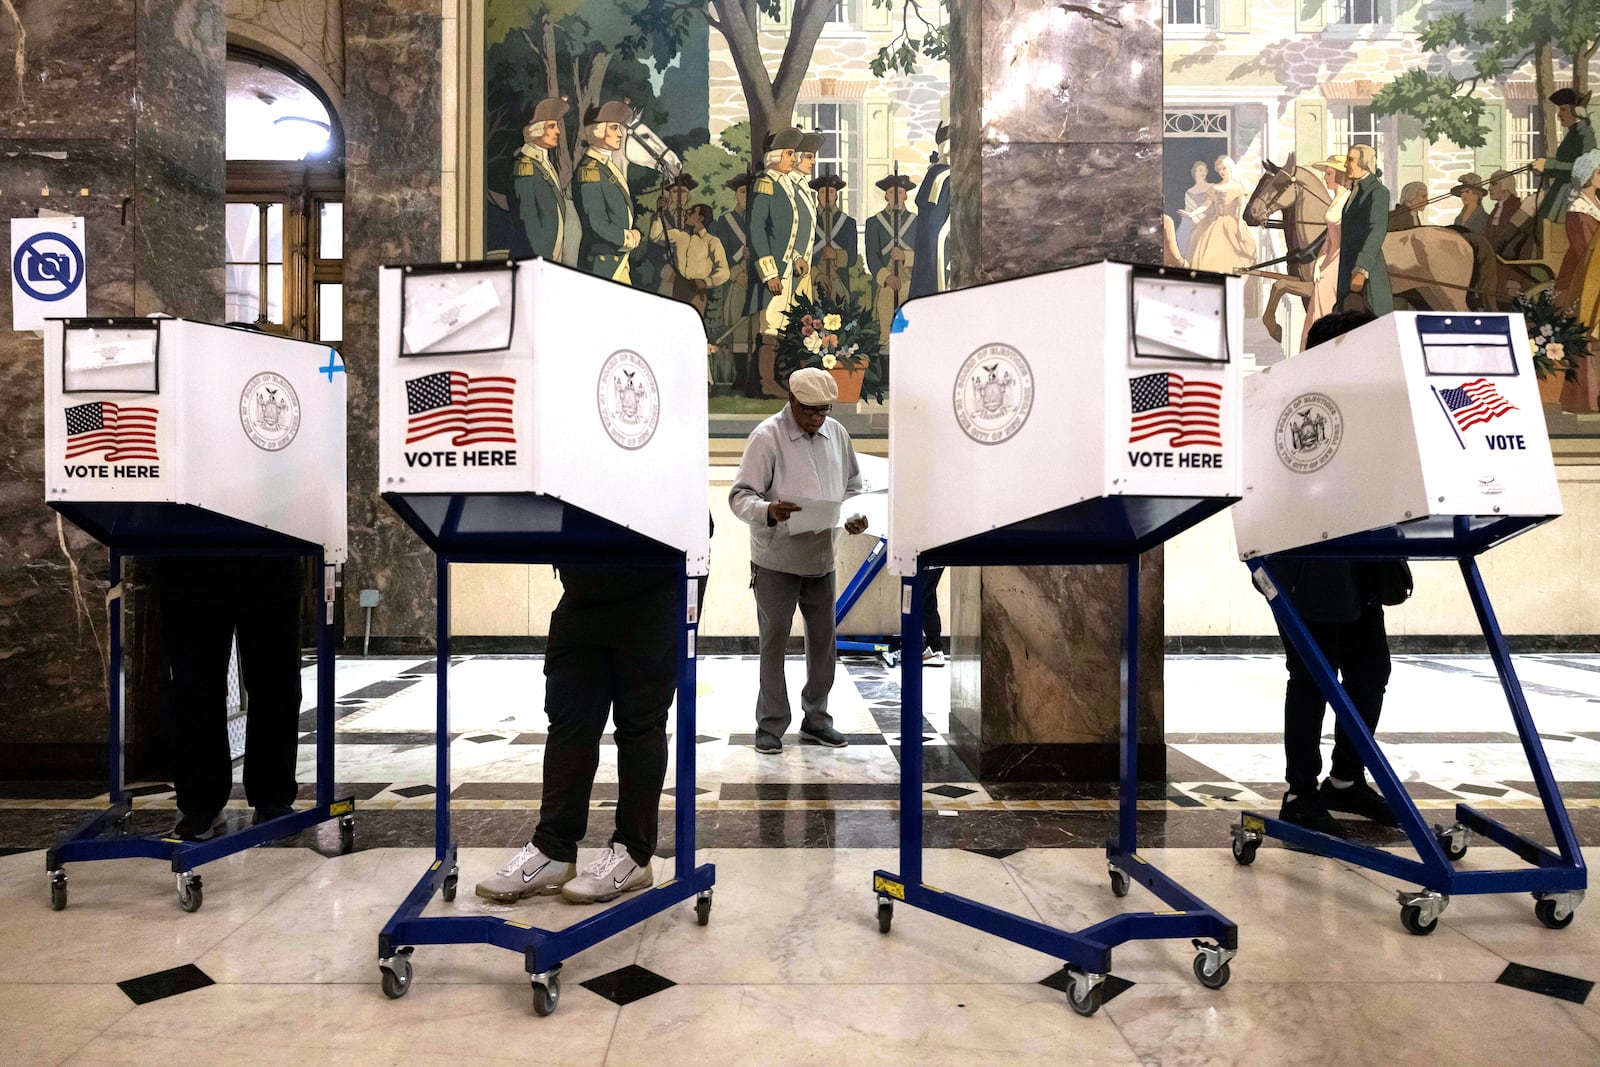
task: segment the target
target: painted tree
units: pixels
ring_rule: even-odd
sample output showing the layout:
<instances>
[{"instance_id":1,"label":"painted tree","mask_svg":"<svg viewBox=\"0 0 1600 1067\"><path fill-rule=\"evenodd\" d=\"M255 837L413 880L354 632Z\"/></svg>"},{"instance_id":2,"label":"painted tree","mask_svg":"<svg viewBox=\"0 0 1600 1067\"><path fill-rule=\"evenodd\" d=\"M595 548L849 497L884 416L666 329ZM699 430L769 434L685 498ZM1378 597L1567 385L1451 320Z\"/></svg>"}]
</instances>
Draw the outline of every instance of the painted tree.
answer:
<instances>
[{"instance_id":1,"label":"painted tree","mask_svg":"<svg viewBox=\"0 0 1600 1067\"><path fill-rule=\"evenodd\" d=\"M910 75L916 72L918 59L924 57L935 61L947 59L949 52L948 0L928 0L938 21L929 20L919 0L871 0L874 7L891 10L899 3L901 10L901 25L896 37L887 45L880 48L871 65L872 73L880 79L896 72Z\"/></svg>"},{"instance_id":2,"label":"painted tree","mask_svg":"<svg viewBox=\"0 0 1600 1067\"><path fill-rule=\"evenodd\" d=\"M1431 19L1420 28L1419 45L1439 58L1437 66L1417 68L1403 73L1374 96L1373 109L1381 115L1405 114L1419 121L1426 137L1472 148L1485 146L1487 131L1483 122L1484 102L1476 96L1477 89L1532 64L1545 144L1555 145L1561 137L1553 109L1544 103L1555 88L1555 74L1558 64L1571 71L1574 91L1585 97L1589 90L1591 61L1600 46L1600 0L1513 0L1509 15L1494 13L1485 0L1476 0L1479 13L1456 12Z\"/></svg>"}]
</instances>

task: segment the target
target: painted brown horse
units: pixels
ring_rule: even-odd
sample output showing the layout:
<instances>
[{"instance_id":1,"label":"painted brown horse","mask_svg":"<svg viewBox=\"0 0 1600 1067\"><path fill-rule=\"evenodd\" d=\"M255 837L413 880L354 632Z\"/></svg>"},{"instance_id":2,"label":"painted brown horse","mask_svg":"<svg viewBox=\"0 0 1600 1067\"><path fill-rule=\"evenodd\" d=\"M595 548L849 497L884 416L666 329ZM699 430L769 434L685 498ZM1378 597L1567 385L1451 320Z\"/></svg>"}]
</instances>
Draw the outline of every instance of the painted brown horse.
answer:
<instances>
[{"instance_id":1,"label":"painted brown horse","mask_svg":"<svg viewBox=\"0 0 1600 1067\"><path fill-rule=\"evenodd\" d=\"M1426 226L1386 235L1382 251L1396 298L1409 308L1442 311L1467 311L1473 293L1498 294L1498 264L1492 245L1485 238L1450 227ZM1281 167L1264 160L1265 174L1246 204L1244 221L1251 226L1264 226L1272 216L1280 213L1291 265L1298 254L1309 249L1326 230L1325 214L1332 200L1318 170L1297 167L1292 153ZM1311 286L1310 261L1289 267L1295 279L1275 281L1262 319L1274 340L1282 340L1275 313L1284 296L1295 296L1308 305ZM1473 299L1480 307L1497 301L1496 295Z\"/></svg>"}]
</instances>

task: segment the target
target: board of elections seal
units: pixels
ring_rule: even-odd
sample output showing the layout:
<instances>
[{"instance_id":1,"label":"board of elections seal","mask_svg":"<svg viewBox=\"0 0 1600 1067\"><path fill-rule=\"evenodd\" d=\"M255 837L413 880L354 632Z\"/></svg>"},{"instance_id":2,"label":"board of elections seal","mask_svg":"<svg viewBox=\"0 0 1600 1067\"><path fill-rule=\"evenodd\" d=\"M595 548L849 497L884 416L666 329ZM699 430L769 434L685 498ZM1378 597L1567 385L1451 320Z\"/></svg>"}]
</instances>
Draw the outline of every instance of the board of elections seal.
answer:
<instances>
[{"instance_id":1,"label":"board of elections seal","mask_svg":"<svg viewBox=\"0 0 1600 1067\"><path fill-rule=\"evenodd\" d=\"M618 350L607 359L599 375L597 404L601 422L607 433L618 446L630 450L637 450L649 442L658 427L660 415L660 394L655 378L648 364L638 353L628 350Z\"/></svg>"},{"instance_id":2,"label":"board of elections seal","mask_svg":"<svg viewBox=\"0 0 1600 1067\"><path fill-rule=\"evenodd\" d=\"M242 428L252 443L262 450L276 452L288 447L296 437L301 423L301 410L297 395L288 381L278 373L264 372L251 377L240 396L239 412Z\"/></svg>"},{"instance_id":3,"label":"board of elections seal","mask_svg":"<svg viewBox=\"0 0 1600 1067\"><path fill-rule=\"evenodd\" d=\"M954 412L959 426L968 437L981 444L999 444L1015 436L1026 422L1034 400L1034 385L1029 364L1017 349L1003 343L991 343L978 349L966 359L956 377L953 399Z\"/></svg>"},{"instance_id":4,"label":"board of elections seal","mask_svg":"<svg viewBox=\"0 0 1600 1067\"><path fill-rule=\"evenodd\" d=\"M1275 437L1276 449L1281 462L1292 472L1304 474L1320 470L1332 461L1342 442L1343 424L1340 409L1330 397L1320 393L1307 393L1296 397L1284 410L1277 421Z\"/></svg>"}]
</instances>

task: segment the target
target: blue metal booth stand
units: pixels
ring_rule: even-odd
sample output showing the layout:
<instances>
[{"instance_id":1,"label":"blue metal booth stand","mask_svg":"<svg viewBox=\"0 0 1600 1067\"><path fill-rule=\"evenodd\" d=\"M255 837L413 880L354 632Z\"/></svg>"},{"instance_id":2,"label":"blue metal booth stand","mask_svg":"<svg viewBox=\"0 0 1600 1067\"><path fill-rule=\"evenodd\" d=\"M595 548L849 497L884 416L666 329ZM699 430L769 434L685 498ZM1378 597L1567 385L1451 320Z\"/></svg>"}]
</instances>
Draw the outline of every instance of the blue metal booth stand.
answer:
<instances>
[{"instance_id":1,"label":"blue metal booth stand","mask_svg":"<svg viewBox=\"0 0 1600 1067\"><path fill-rule=\"evenodd\" d=\"M1067 965L1069 1005L1083 1016L1099 1010L1114 947L1133 940L1190 938L1196 948L1193 974L1210 989L1225 985L1237 947L1237 926L1138 855L1138 663L1140 556L1239 499L1239 366L1229 355L1242 347L1239 279L1105 262L929 296L908 302L892 328L897 383L891 397L889 565L901 578L902 712L899 870L874 873L879 929L888 934L896 901L925 910L1058 958ZM1114 565L1124 571L1124 621L1120 650L1120 786L1117 834L1105 844L1111 890L1122 898L1136 881L1171 907L1167 912L1121 914L1072 933L929 886L923 881L923 786L922 601L928 568L991 565ZM1070 309L1070 331L1063 332L1063 309Z\"/></svg>"},{"instance_id":2,"label":"blue metal booth stand","mask_svg":"<svg viewBox=\"0 0 1600 1067\"><path fill-rule=\"evenodd\" d=\"M344 556L344 376L317 381L316 363L343 369L331 349L254 332L174 319L52 320L47 326L46 359L59 352L64 368L53 367L47 377L47 455L71 455L72 446L58 434L56 409L117 404L154 411L156 463L110 461L100 482L61 474L69 465L56 461L47 468L47 504L109 549L108 808L87 818L45 853L53 910L67 907L67 863L130 858L166 860L176 876L178 905L186 912L199 911L203 901L202 865L338 818L340 852L353 848L354 797L335 797L333 616L336 565L329 555ZM308 558L321 580L316 629L316 798L313 807L194 843L171 836L131 836L132 804L124 774L123 559L127 557L283 556ZM265 378L300 392L292 429L280 422L269 439L279 447L267 452L245 441L237 397ZM79 343L148 350L150 358L134 365L82 372L67 359ZM198 390L229 397L225 404L194 405L188 426L173 426L177 397ZM336 471L328 470L323 440L337 442L341 459ZM275 529L261 524L268 516L287 519ZM229 359L215 358L218 347L227 347ZM127 381L128 375L149 377L148 383ZM118 478L117 470L146 472ZM204 456L215 475L199 468ZM108 380L75 382L84 375ZM320 531L325 544L308 539Z\"/></svg>"},{"instance_id":3,"label":"blue metal booth stand","mask_svg":"<svg viewBox=\"0 0 1600 1067\"><path fill-rule=\"evenodd\" d=\"M383 989L391 999L405 995L412 981L414 945L488 944L519 952L531 979L534 1013L548 1016L559 1004L562 961L683 901L694 899L700 925L709 922L715 867L695 864L696 582L708 567L706 415L703 324L689 306L555 264L536 260L512 263L414 265L382 269L380 478L383 497L436 554L437 736L435 859L381 931L377 949ZM491 914L423 915L435 893L452 903L460 877L450 819L450 567L451 563L552 564L605 563L661 566L680 575L676 720L675 875L560 929L548 930ZM603 314L603 328L592 328L584 313Z\"/></svg>"}]
</instances>

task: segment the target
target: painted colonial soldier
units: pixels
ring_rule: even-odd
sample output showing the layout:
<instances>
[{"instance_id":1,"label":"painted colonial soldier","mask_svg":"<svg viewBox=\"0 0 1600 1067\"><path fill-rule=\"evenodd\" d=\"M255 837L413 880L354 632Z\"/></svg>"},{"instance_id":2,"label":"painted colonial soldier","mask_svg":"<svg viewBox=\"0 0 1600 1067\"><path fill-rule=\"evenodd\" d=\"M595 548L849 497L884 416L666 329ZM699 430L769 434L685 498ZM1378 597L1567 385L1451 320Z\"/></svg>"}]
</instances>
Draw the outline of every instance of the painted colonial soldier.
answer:
<instances>
[{"instance_id":1,"label":"painted colonial soldier","mask_svg":"<svg viewBox=\"0 0 1600 1067\"><path fill-rule=\"evenodd\" d=\"M749 285L748 199L751 176L740 172L724 184L735 194L735 207L718 217L710 230L723 246L730 270L730 279L719 302L721 317L718 333L725 348L733 354L732 386L736 392L744 393L748 385L746 372L754 347L752 326L748 331L739 325L746 317L745 311Z\"/></svg>"},{"instance_id":2,"label":"painted colonial soldier","mask_svg":"<svg viewBox=\"0 0 1600 1067\"><path fill-rule=\"evenodd\" d=\"M777 333L785 323L797 279L807 275L807 256L796 252L800 208L796 205L794 187L789 175L794 171L803 134L796 128L787 128L772 134L764 157L765 171L752 182L748 232L752 261L746 312L759 316L760 339L756 356L762 395L785 397L787 392L774 377L777 347Z\"/></svg>"},{"instance_id":3,"label":"painted colonial soldier","mask_svg":"<svg viewBox=\"0 0 1600 1067\"><path fill-rule=\"evenodd\" d=\"M662 295L684 297L688 294L674 291L673 273L669 269L673 262L673 231L685 231L685 221L693 190L698 187L698 181L686 173L681 173L664 188L657 202L657 208L647 227L641 227L646 236L641 286L649 279L649 286Z\"/></svg>"},{"instance_id":4,"label":"painted colonial soldier","mask_svg":"<svg viewBox=\"0 0 1600 1067\"><path fill-rule=\"evenodd\" d=\"M839 203L840 191L847 186L845 180L837 174L829 174L812 180L809 185L816 195L818 211L818 227L813 249L814 285L819 294L834 300L848 300L850 292L850 275L859 258L856 221L842 210Z\"/></svg>"},{"instance_id":5,"label":"painted colonial soldier","mask_svg":"<svg viewBox=\"0 0 1600 1067\"><path fill-rule=\"evenodd\" d=\"M548 98L539 102L523 131L524 143L515 154L513 186L514 210L520 220L531 254L555 262L561 262L568 200L550 155L560 144L562 136L562 119L569 108L565 100Z\"/></svg>"},{"instance_id":6,"label":"painted colonial soldier","mask_svg":"<svg viewBox=\"0 0 1600 1067\"><path fill-rule=\"evenodd\" d=\"M1574 192L1571 186L1572 164L1583 154L1596 148L1596 134L1583 110L1588 101L1570 88L1562 88L1550 96L1548 101L1557 106L1559 123L1567 130L1554 157L1535 160L1532 165L1535 171L1545 176L1546 186L1538 211L1539 217L1556 224L1563 222Z\"/></svg>"},{"instance_id":7,"label":"painted colonial soldier","mask_svg":"<svg viewBox=\"0 0 1600 1067\"><path fill-rule=\"evenodd\" d=\"M1343 212L1338 290L1339 307L1345 307L1348 302L1365 303L1375 315L1383 316L1394 310L1390 281L1383 255L1390 205L1389 193L1380 180L1374 150L1370 145L1360 144L1351 147L1347 157L1346 172L1352 191Z\"/></svg>"},{"instance_id":8,"label":"painted colonial soldier","mask_svg":"<svg viewBox=\"0 0 1600 1067\"><path fill-rule=\"evenodd\" d=\"M583 120L588 148L578 167L574 180L576 185L575 203L583 229L579 250L578 266L596 275L631 284L628 254L639 245L641 235L634 225L631 194L628 187L623 163L616 162L615 155L621 148L626 125L633 117L631 109L624 103L615 100L590 107Z\"/></svg>"},{"instance_id":9,"label":"painted colonial soldier","mask_svg":"<svg viewBox=\"0 0 1600 1067\"><path fill-rule=\"evenodd\" d=\"M935 153L932 163L916 195L917 222L914 241L915 257L911 277L910 296L921 296L949 289L949 266L946 252L950 221L950 166ZM942 147L949 142L949 128L947 124L941 123L936 132L936 143Z\"/></svg>"},{"instance_id":10,"label":"painted colonial soldier","mask_svg":"<svg viewBox=\"0 0 1600 1067\"><path fill-rule=\"evenodd\" d=\"M816 195L810 186L816 168L817 154L823 143L823 137L815 132L803 133L797 156L795 169L789 176L793 189L797 212L797 227L795 243L796 255L804 258L806 266L803 276L797 278L794 287L796 295L814 296L814 263L812 259L814 249L818 218Z\"/></svg>"},{"instance_id":11,"label":"painted colonial soldier","mask_svg":"<svg viewBox=\"0 0 1600 1067\"><path fill-rule=\"evenodd\" d=\"M895 310L908 299L910 279L915 260L914 239L916 216L906 205L907 195L913 184L908 176L893 174L874 183L884 193L886 204L884 209L869 219L866 228L865 246L868 268L874 282L873 305L880 328L881 351L887 352L890 328Z\"/></svg>"}]
</instances>

